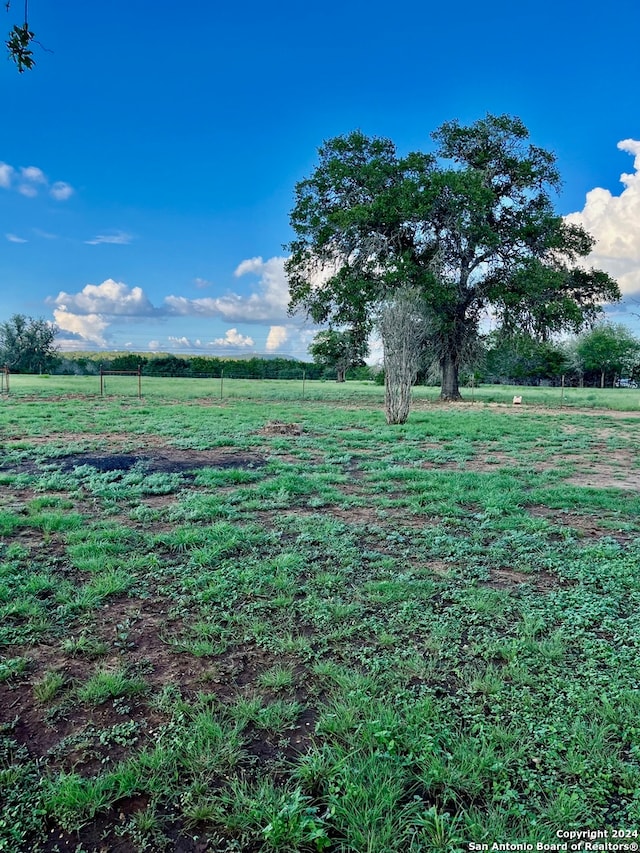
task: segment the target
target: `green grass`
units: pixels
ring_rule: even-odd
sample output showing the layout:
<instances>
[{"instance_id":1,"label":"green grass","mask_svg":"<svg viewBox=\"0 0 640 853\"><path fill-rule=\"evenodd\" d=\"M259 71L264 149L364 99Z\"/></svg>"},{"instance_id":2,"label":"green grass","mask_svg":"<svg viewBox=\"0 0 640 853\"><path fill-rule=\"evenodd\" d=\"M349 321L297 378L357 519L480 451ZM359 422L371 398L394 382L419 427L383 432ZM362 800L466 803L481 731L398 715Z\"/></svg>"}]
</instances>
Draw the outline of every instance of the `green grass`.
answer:
<instances>
[{"instance_id":1,"label":"green grass","mask_svg":"<svg viewBox=\"0 0 640 853\"><path fill-rule=\"evenodd\" d=\"M43 398L54 398L70 394L84 395L102 409L114 406L125 409L134 407L146 417L153 416L153 408L145 408L149 400L168 400L183 401L206 400L213 406L225 406L225 401L248 400L309 403L326 401L355 403L366 406L380 404L384 396L384 388L370 381L350 381L342 384L331 381L307 380L303 386L302 380L259 380L225 379L220 397L220 380L142 377L142 401L138 399L137 377L110 377L106 397L100 398L99 376L51 376L45 381L39 376L17 375L12 378L10 400L36 395ZM476 388L460 388L466 403L512 405L513 396L522 396L523 408L532 405L556 408L599 408L623 411L637 411L640 406L640 390L629 389L571 388L554 388L526 386L482 385ZM435 402L439 396L439 386L415 386L412 397L418 402ZM46 416L47 426L56 427L61 421L55 413ZM67 410L75 407L75 400L65 400L63 404ZM37 403L29 402L26 406L35 407Z\"/></svg>"},{"instance_id":2,"label":"green grass","mask_svg":"<svg viewBox=\"0 0 640 853\"><path fill-rule=\"evenodd\" d=\"M640 619L640 548L636 392L568 389L560 412L559 389L523 389L524 407L511 407L512 388L481 388L473 405L433 406L434 389L414 389L418 403L406 426L387 427L380 409L381 388L363 383L306 383L304 401L298 384L230 381L222 402L200 380L147 380L143 402L132 396L92 397L92 378L18 377L0 413L0 441L4 449L0 526L0 781L8 794L0 808L0 850L39 851L51 833L70 833L75 846L159 850L205 842L219 851L456 851L478 843L553 844L558 830L636 827L640 820ZM146 454L195 466L151 473L144 466L101 472L91 465L66 466L65 454L136 454L144 445ZM264 429L273 420L300 426L289 434Z\"/></svg>"},{"instance_id":3,"label":"green grass","mask_svg":"<svg viewBox=\"0 0 640 853\"><path fill-rule=\"evenodd\" d=\"M100 669L93 674L77 691L77 696L80 701L85 703L99 705L110 699L127 696L132 696L145 691L146 685L143 679L128 676L125 671L111 671Z\"/></svg>"}]
</instances>

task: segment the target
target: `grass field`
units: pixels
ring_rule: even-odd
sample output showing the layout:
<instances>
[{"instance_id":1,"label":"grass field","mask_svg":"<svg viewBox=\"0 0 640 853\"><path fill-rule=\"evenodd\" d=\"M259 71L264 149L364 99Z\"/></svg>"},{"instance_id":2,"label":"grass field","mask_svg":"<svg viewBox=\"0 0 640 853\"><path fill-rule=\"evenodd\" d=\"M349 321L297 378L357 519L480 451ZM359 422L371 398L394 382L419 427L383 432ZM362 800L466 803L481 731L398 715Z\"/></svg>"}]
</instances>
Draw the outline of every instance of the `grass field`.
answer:
<instances>
[{"instance_id":1,"label":"grass field","mask_svg":"<svg viewBox=\"0 0 640 853\"><path fill-rule=\"evenodd\" d=\"M567 390L560 409L560 389L481 388L461 406L433 405L436 389L415 389L416 406L406 426L387 427L380 406L383 389L367 383L307 383L303 400L301 383L224 381L224 399L201 380L143 380L143 400L136 399L135 378L117 377L100 399L95 377L12 377L11 396L0 399L0 791L0 851L343 851L393 853L467 850L484 843L559 844L558 832L601 830L637 832L640 827L640 523L639 391ZM516 392L525 395L522 408L508 405Z\"/></svg>"},{"instance_id":2,"label":"grass field","mask_svg":"<svg viewBox=\"0 0 640 853\"><path fill-rule=\"evenodd\" d=\"M222 399L252 399L258 401L277 401L300 402L328 401L378 407L383 404L384 388L370 381L352 381L340 384L330 381L275 380L207 379L163 378L142 376L142 399L151 400L215 401ZM511 405L515 395L523 396L523 405L558 409L599 408L621 411L640 411L640 389L558 388L524 386L482 385L476 388L462 388L465 403ZM52 376L12 375L10 379L10 392L12 398L78 396L94 398L100 396L100 376ZM106 376L105 381L105 398L119 397L121 402L130 401L138 395L138 376ZM418 407L438 402L440 388L431 386L416 386L413 390L414 405Z\"/></svg>"}]
</instances>

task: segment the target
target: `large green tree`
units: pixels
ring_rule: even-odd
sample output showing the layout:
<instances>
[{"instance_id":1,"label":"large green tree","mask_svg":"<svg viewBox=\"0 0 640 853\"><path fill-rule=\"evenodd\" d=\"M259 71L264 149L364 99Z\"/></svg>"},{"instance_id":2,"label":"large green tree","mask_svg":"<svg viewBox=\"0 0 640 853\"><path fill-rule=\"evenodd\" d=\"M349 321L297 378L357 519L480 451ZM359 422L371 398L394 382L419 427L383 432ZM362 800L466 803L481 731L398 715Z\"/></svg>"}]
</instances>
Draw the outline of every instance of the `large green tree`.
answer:
<instances>
[{"instance_id":1,"label":"large green tree","mask_svg":"<svg viewBox=\"0 0 640 853\"><path fill-rule=\"evenodd\" d=\"M349 367L364 365L364 359L368 352L367 340L357 336L350 330L341 330L329 329L318 332L309 347L309 351L315 363L335 371L337 382L344 382Z\"/></svg>"},{"instance_id":2,"label":"large green tree","mask_svg":"<svg viewBox=\"0 0 640 853\"><path fill-rule=\"evenodd\" d=\"M22 314L15 314L7 321L0 325L0 365L9 367L12 372L29 373L44 372L51 369L55 363L57 350L55 346L55 338L58 332L57 327L41 318L35 319Z\"/></svg>"},{"instance_id":3,"label":"large green tree","mask_svg":"<svg viewBox=\"0 0 640 853\"><path fill-rule=\"evenodd\" d=\"M581 227L566 223L553 209L551 194L559 189L559 177L552 154L529 143L528 131L518 118L490 115L467 127L451 120L432 133L436 145L434 153L415 152L401 157L390 139L371 138L358 131L329 140L319 150L319 162L310 177L298 183L290 222L297 237L289 244L290 257L286 265L290 286L290 312L302 309L316 322L340 323L367 332L378 310L408 288L423 295L428 333L424 342L439 359L442 372L442 399L459 400L458 373L466 349L478 334L481 315L489 308L507 331L519 329L542 338L562 330L577 331L597 317L603 303L620 299L618 286L605 272L581 268L579 261L590 253L594 241Z\"/></svg>"},{"instance_id":4,"label":"large green tree","mask_svg":"<svg viewBox=\"0 0 640 853\"><path fill-rule=\"evenodd\" d=\"M600 387L604 387L608 377L611 383L625 373L630 375L640 362L640 342L625 326L618 324L600 323L583 335L576 341L574 350L577 357L577 365L582 373L596 372L599 377Z\"/></svg>"}]
</instances>

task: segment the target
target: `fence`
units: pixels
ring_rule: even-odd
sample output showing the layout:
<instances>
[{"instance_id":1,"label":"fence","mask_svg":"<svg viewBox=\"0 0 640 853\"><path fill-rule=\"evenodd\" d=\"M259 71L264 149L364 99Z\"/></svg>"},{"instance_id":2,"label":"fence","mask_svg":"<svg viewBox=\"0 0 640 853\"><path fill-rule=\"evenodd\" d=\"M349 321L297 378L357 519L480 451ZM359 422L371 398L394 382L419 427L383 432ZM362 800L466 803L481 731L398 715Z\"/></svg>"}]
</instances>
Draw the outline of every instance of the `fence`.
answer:
<instances>
[{"instance_id":1,"label":"fence","mask_svg":"<svg viewBox=\"0 0 640 853\"><path fill-rule=\"evenodd\" d=\"M144 374L141 366L136 370L105 370L101 365L100 370L100 396L104 397L107 390L118 393L123 393L121 384L117 390L111 387L107 389L107 376L138 376L138 397L142 398L142 376L145 375L145 380L172 379L181 379L185 381L194 380L213 380L218 390L216 394L222 401L224 397L224 388L225 380L245 380L259 382L266 382L270 380L257 379L253 376L239 376L237 370L231 371L231 376L225 376L224 368L216 373L184 374L177 375L173 373L154 373L150 375ZM307 383L307 373L306 368L295 372L299 375L292 376L290 371L285 379L290 382L297 380L301 385L301 395L304 400ZM284 381L276 377L269 377L275 381ZM208 396L215 396L210 392Z\"/></svg>"},{"instance_id":2,"label":"fence","mask_svg":"<svg viewBox=\"0 0 640 853\"><path fill-rule=\"evenodd\" d=\"M140 366L135 370L104 370L101 365L100 370L100 395L104 397L106 385L105 378L107 376L138 376L138 398L142 398L142 385L141 380L142 374L142 370Z\"/></svg>"},{"instance_id":3,"label":"fence","mask_svg":"<svg viewBox=\"0 0 640 853\"><path fill-rule=\"evenodd\" d=\"M187 378L179 377L149 376L143 371L104 372L101 385L97 375L59 375L11 374L11 398L17 401L22 398L57 400L80 400L124 398L135 399L137 406L141 399L149 405L159 402L202 404L227 403L234 401L261 401L267 406L282 402L358 406L383 406L384 387L371 381L355 380L339 383L334 380L311 379L301 369L297 379L257 379L247 376L228 376L226 370L221 374ZM626 388L610 389L563 387L531 387L500 385L477 385L462 390L464 403L480 405L492 404L512 406L513 395L521 395L523 411L533 406L568 410L580 407L640 413L640 389ZM440 390L438 386L413 386L412 397L416 409L439 401ZM4 391L7 392L8 373L0 367L0 381L4 380Z\"/></svg>"}]
</instances>

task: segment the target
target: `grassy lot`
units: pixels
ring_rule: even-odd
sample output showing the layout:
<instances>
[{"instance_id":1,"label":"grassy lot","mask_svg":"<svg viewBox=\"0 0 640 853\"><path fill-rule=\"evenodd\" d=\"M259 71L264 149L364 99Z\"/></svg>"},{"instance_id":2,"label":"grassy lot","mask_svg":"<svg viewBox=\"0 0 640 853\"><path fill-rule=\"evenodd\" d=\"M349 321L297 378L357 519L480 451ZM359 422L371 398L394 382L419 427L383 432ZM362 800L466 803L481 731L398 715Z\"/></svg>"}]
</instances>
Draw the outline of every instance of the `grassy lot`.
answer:
<instances>
[{"instance_id":1,"label":"grassy lot","mask_svg":"<svg viewBox=\"0 0 640 853\"><path fill-rule=\"evenodd\" d=\"M211 379L187 379L150 377L142 376L142 393L145 400L170 399L174 401L236 399L299 402L328 401L380 407L383 403L384 388L370 381L352 381L341 384L329 381L275 380ZM640 411L640 389L558 388L494 385L483 385L478 388L462 388L465 403L502 404L511 405L514 395L523 396L523 406L539 406L547 408L600 408L621 411ZM100 378L96 376L49 376L11 375L10 380L10 394L14 398L76 396L98 397L100 393ZM119 397L121 402L130 401L138 395L138 376L107 376L104 380L106 397ZM440 388L431 386L416 386L413 390L414 403L418 407L438 401Z\"/></svg>"},{"instance_id":2,"label":"grassy lot","mask_svg":"<svg viewBox=\"0 0 640 853\"><path fill-rule=\"evenodd\" d=\"M0 851L350 851L372 853L467 850L471 844L558 842L557 830L638 829L640 822L640 472L637 438L639 391L569 390L560 411L558 389L524 389L525 407L485 404L510 402L514 388L476 390L476 404L431 405L436 389L416 389L417 405L407 426L387 427L379 407L382 389L366 383L307 383L303 401L300 383L226 381L223 401L199 380L144 380L144 399L135 398L135 378L116 378L123 396L97 397L94 377L12 377L12 396L0 400L0 770Z\"/></svg>"}]
</instances>

